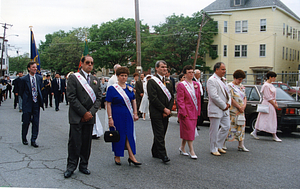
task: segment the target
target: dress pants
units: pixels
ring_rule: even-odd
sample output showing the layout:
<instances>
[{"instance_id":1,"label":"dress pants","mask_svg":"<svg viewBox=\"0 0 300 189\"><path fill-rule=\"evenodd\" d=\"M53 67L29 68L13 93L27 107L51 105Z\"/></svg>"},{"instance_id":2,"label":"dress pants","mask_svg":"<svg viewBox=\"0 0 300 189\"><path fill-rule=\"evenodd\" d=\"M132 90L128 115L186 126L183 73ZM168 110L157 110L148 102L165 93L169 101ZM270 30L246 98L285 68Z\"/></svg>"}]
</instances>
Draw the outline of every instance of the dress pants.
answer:
<instances>
[{"instance_id":1,"label":"dress pants","mask_svg":"<svg viewBox=\"0 0 300 189\"><path fill-rule=\"evenodd\" d=\"M70 124L69 140L68 145L68 155L67 170L70 171L75 171L77 167L80 157L79 169L86 169L88 165L88 162L91 150L92 133L93 129L93 124L85 124L80 122L79 124Z\"/></svg>"},{"instance_id":2,"label":"dress pants","mask_svg":"<svg viewBox=\"0 0 300 189\"><path fill-rule=\"evenodd\" d=\"M54 93L55 103L55 109L59 109L59 104L61 101L61 93L62 95L61 91L58 91L55 95Z\"/></svg>"},{"instance_id":3,"label":"dress pants","mask_svg":"<svg viewBox=\"0 0 300 189\"><path fill-rule=\"evenodd\" d=\"M20 110L22 110L22 97L20 96L18 96L19 111Z\"/></svg>"},{"instance_id":4,"label":"dress pants","mask_svg":"<svg viewBox=\"0 0 300 189\"><path fill-rule=\"evenodd\" d=\"M32 107L32 111L31 112L27 112L22 114L22 123L23 121L22 128L22 139L25 140L27 135L30 123L31 121L32 123L32 131L31 142L35 142L37 138L39 129L39 121L40 109L39 104L37 101L36 103L32 102L33 103Z\"/></svg>"},{"instance_id":5,"label":"dress pants","mask_svg":"<svg viewBox=\"0 0 300 189\"><path fill-rule=\"evenodd\" d=\"M18 107L17 106L18 100L18 94L17 96L15 92L14 94L14 108Z\"/></svg>"},{"instance_id":6,"label":"dress pants","mask_svg":"<svg viewBox=\"0 0 300 189\"><path fill-rule=\"evenodd\" d=\"M224 116L220 118L210 117L210 127L209 131L210 139L210 151L213 152L217 152L218 150L218 148L222 148L229 131L230 127L230 116L228 115Z\"/></svg>"},{"instance_id":7,"label":"dress pants","mask_svg":"<svg viewBox=\"0 0 300 189\"><path fill-rule=\"evenodd\" d=\"M168 117L164 118L151 117L152 131L153 129L154 138L152 147L151 151L153 156L159 156L157 157L162 158L165 156L167 156L167 154L165 146L165 138L166 132L168 127L169 119Z\"/></svg>"}]
</instances>

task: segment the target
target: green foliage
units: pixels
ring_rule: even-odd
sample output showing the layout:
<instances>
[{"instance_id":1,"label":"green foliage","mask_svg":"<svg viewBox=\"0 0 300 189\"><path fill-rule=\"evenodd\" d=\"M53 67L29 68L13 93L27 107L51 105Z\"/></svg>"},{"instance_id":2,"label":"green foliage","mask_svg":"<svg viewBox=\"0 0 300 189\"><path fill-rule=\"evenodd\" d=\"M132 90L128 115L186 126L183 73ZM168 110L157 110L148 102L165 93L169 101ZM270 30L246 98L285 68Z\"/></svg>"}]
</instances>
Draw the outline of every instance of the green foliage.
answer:
<instances>
[{"instance_id":1,"label":"green foliage","mask_svg":"<svg viewBox=\"0 0 300 189\"><path fill-rule=\"evenodd\" d=\"M27 52L26 54L15 57L10 57L9 62L9 67L10 71L14 72L25 71L28 63L29 63L30 60L29 55Z\"/></svg>"},{"instance_id":2,"label":"green foliage","mask_svg":"<svg viewBox=\"0 0 300 189\"><path fill-rule=\"evenodd\" d=\"M46 41L41 43L39 50L41 62L41 67L44 69L49 69L52 71L58 72L62 74L66 74L71 71L77 71L80 60L84 50L84 39L88 28L79 28L74 30L67 33L63 31L54 32L53 34L46 34Z\"/></svg>"},{"instance_id":3,"label":"green foliage","mask_svg":"<svg viewBox=\"0 0 300 189\"><path fill-rule=\"evenodd\" d=\"M202 15L199 11L191 17L186 16L185 18L183 15L178 16L174 14L166 18L166 22L154 27L155 33L151 35L154 37L148 39L145 43L148 46L143 48L145 55L143 56L148 57L148 60L152 62L152 67L157 60L163 59L168 63L168 67L173 69L179 74L185 65L192 65L194 61L195 52L197 44L197 40L200 26L202 19ZM199 56L201 57L197 59L197 65L204 65L205 63L203 59L204 55L209 51L210 46L213 42L212 37L217 34L217 30L216 23L210 20L203 28L202 33L202 38L200 44Z\"/></svg>"},{"instance_id":4,"label":"green foliage","mask_svg":"<svg viewBox=\"0 0 300 189\"><path fill-rule=\"evenodd\" d=\"M127 66L128 62L135 62L136 58L136 41L135 20L131 18L127 19L123 18L118 19L103 23L99 26L94 24L89 30L89 41L90 39L89 47L92 51L91 55L94 59L95 65L97 67L113 68L114 64L119 64L123 66ZM141 25L141 33L145 32L146 25Z\"/></svg>"}]
</instances>

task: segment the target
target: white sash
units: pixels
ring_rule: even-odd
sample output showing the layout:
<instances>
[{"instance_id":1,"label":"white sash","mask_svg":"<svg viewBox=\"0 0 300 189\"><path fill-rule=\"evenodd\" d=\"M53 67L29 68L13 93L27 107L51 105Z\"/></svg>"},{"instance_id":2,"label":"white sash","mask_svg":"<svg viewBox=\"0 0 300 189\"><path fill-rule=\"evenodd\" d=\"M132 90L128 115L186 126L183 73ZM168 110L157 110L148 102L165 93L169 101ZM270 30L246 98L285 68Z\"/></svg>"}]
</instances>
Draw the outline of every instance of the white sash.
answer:
<instances>
[{"instance_id":1,"label":"white sash","mask_svg":"<svg viewBox=\"0 0 300 189\"><path fill-rule=\"evenodd\" d=\"M126 93L119 84L113 84L112 86L114 87L121 96L123 99L126 105L132 116L133 116L133 110L130 99L129 98Z\"/></svg>"},{"instance_id":2,"label":"white sash","mask_svg":"<svg viewBox=\"0 0 300 189\"><path fill-rule=\"evenodd\" d=\"M223 85L223 87L225 91L225 93L226 91L229 98L230 90L226 84L220 79L216 77L214 77L218 82L222 87Z\"/></svg>"},{"instance_id":3,"label":"white sash","mask_svg":"<svg viewBox=\"0 0 300 189\"><path fill-rule=\"evenodd\" d=\"M95 93L91 87L88 83L86 79L79 73L77 72L78 73L74 73L74 74L82 86L88 94L93 102L93 104L96 100L96 96Z\"/></svg>"},{"instance_id":4,"label":"white sash","mask_svg":"<svg viewBox=\"0 0 300 189\"><path fill-rule=\"evenodd\" d=\"M196 96L195 91L192 90L192 88L193 86L191 88L190 84L186 81L183 81L182 83L185 87L189 93L193 101L197 111L198 111L198 105ZM195 85L193 84L191 85Z\"/></svg>"},{"instance_id":5,"label":"white sash","mask_svg":"<svg viewBox=\"0 0 300 189\"><path fill-rule=\"evenodd\" d=\"M245 97L244 92L243 92L237 87L232 83L229 83L229 85L233 87L235 91L236 90L238 92L242 99L246 98Z\"/></svg>"},{"instance_id":6,"label":"white sash","mask_svg":"<svg viewBox=\"0 0 300 189\"><path fill-rule=\"evenodd\" d=\"M172 97L171 96L170 92L169 91L166 87L162 82L162 81L158 79L158 78L154 76L154 77L151 78L160 86L160 87L163 91L167 97L169 101L170 101Z\"/></svg>"}]
</instances>

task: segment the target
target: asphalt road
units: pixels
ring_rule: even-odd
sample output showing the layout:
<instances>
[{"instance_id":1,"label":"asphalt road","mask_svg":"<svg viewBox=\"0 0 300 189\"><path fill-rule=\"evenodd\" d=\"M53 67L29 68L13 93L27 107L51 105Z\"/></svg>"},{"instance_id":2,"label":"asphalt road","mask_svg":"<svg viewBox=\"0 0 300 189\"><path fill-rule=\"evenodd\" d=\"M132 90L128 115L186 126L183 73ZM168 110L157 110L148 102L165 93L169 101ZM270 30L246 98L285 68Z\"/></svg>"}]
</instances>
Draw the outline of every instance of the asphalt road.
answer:
<instances>
[{"instance_id":1,"label":"asphalt road","mask_svg":"<svg viewBox=\"0 0 300 189\"><path fill-rule=\"evenodd\" d=\"M121 158L122 166L115 165L110 143L105 143L102 136L99 140L93 140L89 166L92 175L85 175L76 170L70 179L64 179L63 174L66 168L67 147L69 127L68 122L68 107L64 103L60 103L60 111L56 112L53 108L48 108L41 112L40 121L40 130L37 142L41 147L36 148L25 146L21 143L21 114L17 109L13 109L13 100L9 99L0 105L0 187L50 188L160 188L279 188L300 188L299 178L300 174L300 133L293 133L289 135L277 134L284 141L280 143L274 142L269 134L259 134L260 140L255 140L246 132L245 145L251 152L237 152L237 142L227 143L228 153L217 158L209 153L209 125L201 126L200 136L195 139L194 146L198 159L194 160L179 154L178 148L181 142L179 135L179 125L176 117L171 117L166 139L166 144L168 155L171 160L168 164L164 164L158 159L152 158L150 151L153 137L149 118L145 121L139 120L135 123L137 142L137 160L143 163L141 167L129 166L127 162L128 156L125 152L125 157ZM100 118L104 124L104 110L99 110Z\"/></svg>"}]
</instances>

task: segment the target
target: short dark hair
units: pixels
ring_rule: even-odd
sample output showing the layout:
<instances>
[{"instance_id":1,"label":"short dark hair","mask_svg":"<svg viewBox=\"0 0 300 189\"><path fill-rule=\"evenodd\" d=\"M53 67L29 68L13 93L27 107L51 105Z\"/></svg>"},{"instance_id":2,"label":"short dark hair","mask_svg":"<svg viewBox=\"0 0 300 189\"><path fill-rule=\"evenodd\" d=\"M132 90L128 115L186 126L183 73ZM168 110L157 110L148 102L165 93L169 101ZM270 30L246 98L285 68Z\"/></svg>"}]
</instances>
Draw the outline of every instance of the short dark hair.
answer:
<instances>
[{"instance_id":1,"label":"short dark hair","mask_svg":"<svg viewBox=\"0 0 300 189\"><path fill-rule=\"evenodd\" d=\"M266 78L269 79L271 77L277 77L277 74L276 73L272 71L268 71L266 75Z\"/></svg>"},{"instance_id":2,"label":"short dark hair","mask_svg":"<svg viewBox=\"0 0 300 189\"><path fill-rule=\"evenodd\" d=\"M46 77L50 77L49 73L48 75L47 73Z\"/></svg>"},{"instance_id":3,"label":"short dark hair","mask_svg":"<svg viewBox=\"0 0 300 189\"><path fill-rule=\"evenodd\" d=\"M239 69L237 70L233 73L233 78L236 79L242 78L243 79L246 77L245 72L242 70Z\"/></svg>"},{"instance_id":4,"label":"short dark hair","mask_svg":"<svg viewBox=\"0 0 300 189\"><path fill-rule=\"evenodd\" d=\"M180 81L184 75L182 72L180 75L179 73L179 83Z\"/></svg>"},{"instance_id":5,"label":"short dark hair","mask_svg":"<svg viewBox=\"0 0 300 189\"><path fill-rule=\"evenodd\" d=\"M27 65L27 69L30 68L31 65L36 64L38 64L34 61L30 61Z\"/></svg>"},{"instance_id":6,"label":"short dark hair","mask_svg":"<svg viewBox=\"0 0 300 189\"><path fill-rule=\"evenodd\" d=\"M60 73L58 72L56 72L55 75L57 74L60 75Z\"/></svg>"},{"instance_id":7,"label":"short dark hair","mask_svg":"<svg viewBox=\"0 0 300 189\"><path fill-rule=\"evenodd\" d=\"M168 64L163 60L159 60L155 63L155 67L158 68L161 62L162 63L166 65Z\"/></svg>"},{"instance_id":8,"label":"short dark hair","mask_svg":"<svg viewBox=\"0 0 300 189\"><path fill-rule=\"evenodd\" d=\"M183 74L186 74L186 71L189 70L193 70L193 67L191 65L187 65L183 68L183 72L182 70Z\"/></svg>"},{"instance_id":9,"label":"short dark hair","mask_svg":"<svg viewBox=\"0 0 300 189\"><path fill-rule=\"evenodd\" d=\"M134 77L139 76L139 74L138 73L134 73L133 76Z\"/></svg>"},{"instance_id":10,"label":"short dark hair","mask_svg":"<svg viewBox=\"0 0 300 189\"><path fill-rule=\"evenodd\" d=\"M169 69L167 69L168 73L171 73L171 69L167 68Z\"/></svg>"},{"instance_id":11,"label":"short dark hair","mask_svg":"<svg viewBox=\"0 0 300 189\"><path fill-rule=\"evenodd\" d=\"M92 57L89 55L85 55L87 56L83 56L81 59L81 61L83 64L86 58L87 57Z\"/></svg>"},{"instance_id":12,"label":"short dark hair","mask_svg":"<svg viewBox=\"0 0 300 189\"><path fill-rule=\"evenodd\" d=\"M216 69L219 69L222 64L226 65L222 62L217 62L214 66L214 71L215 73Z\"/></svg>"},{"instance_id":13,"label":"short dark hair","mask_svg":"<svg viewBox=\"0 0 300 189\"><path fill-rule=\"evenodd\" d=\"M129 75L129 69L126 67L124 66L120 66L122 67L117 68L116 73L117 77L118 76L122 74L126 74Z\"/></svg>"}]
</instances>

